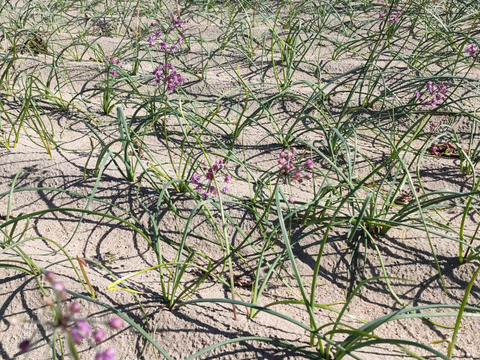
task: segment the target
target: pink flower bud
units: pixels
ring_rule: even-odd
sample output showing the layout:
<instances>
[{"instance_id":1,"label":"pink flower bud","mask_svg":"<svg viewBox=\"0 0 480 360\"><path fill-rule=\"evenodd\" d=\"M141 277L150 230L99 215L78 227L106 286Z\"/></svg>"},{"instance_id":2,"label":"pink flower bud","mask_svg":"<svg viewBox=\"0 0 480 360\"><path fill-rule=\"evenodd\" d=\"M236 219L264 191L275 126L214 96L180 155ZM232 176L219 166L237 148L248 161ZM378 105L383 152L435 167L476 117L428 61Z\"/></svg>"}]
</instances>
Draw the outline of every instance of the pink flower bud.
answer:
<instances>
[{"instance_id":1,"label":"pink flower bud","mask_svg":"<svg viewBox=\"0 0 480 360\"><path fill-rule=\"evenodd\" d=\"M105 331L99 328L95 330L93 334L93 337L96 342L99 343L104 340L105 335Z\"/></svg>"},{"instance_id":2,"label":"pink flower bud","mask_svg":"<svg viewBox=\"0 0 480 360\"><path fill-rule=\"evenodd\" d=\"M311 159L307 159L306 161L306 165L307 169L312 170L314 166L314 165L313 161Z\"/></svg>"},{"instance_id":3,"label":"pink flower bud","mask_svg":"<svg viewBox=\"0 0 480 360\"><path fill-rule=\"evenodd\" d=\"M55 273L52 271L47 271L45 274L46 279L50 282L53 282L55 277Z\"/></svg>"},{"instance_id":4,"label":"pink flower bud","mask_svg":"<svg viewBox=\"0 0 480 360\"><path fill-rule=\"evenodd\" d=\"M112 348L109 348L104 351L104 352L96 354L95 360L115 360L115 352Z\"/></svg>"},{"instance_id":5,"label":"pink flower bud","mask_svg":"<svg viewBox=\"0 0 480 360\"><path fill-rule=\"evenodd\" d=\"M85 336L89 335L92 331L92 329L88 323L84 320L78 320L76 324L76 329Z\"/></svg>"},{"instance_id":6,"label":"pink flower bud","mask_svg":"<svg viewBox=\"0 0 480 360\"><path fill-rule=\"evenodd\" d=\"M79 313L81 311L81 307L79 303L75 301L72 303L71 303L70 307L70 311L73 313Z\"/></svg>"},{"instance_id":7,"label":"pink flower bud","mask_svg":"<svg viewBox=\"0 0 480 360\"><path fill-rule=\"evenodd\" d=\"M24 353L27 352L30 348L31 345L29 340L25 340L23 341L19 344L19 348L23 354Z\"/></svg>"},{"instance_id":8,"label":"pink flower bud","mask_svg":"<svg viewBox=\"0 0 480 360\"><path fill-rule=\"evenodd\" d=\"M84 336L75 328L74 328L70 330L70 334L73 341L76 345L80 345L82 343Z\"/></svg>"},{"instance_id":9,"label":"pink flower bud","mask_svg":"<svg viewBox=\"0 0 480 360\"><path fill-rule=\"evenodd\" d=\"M293 204L295 200L293 197L289 197L288 202L291 204Z\"/></svg>"},{"instance_id":10,"label":"pink flower bud","mask_svg":"<svg viewBox=\"0 0 480 360\"><path fill-rule=\"evenodd\" d=\"M60 292L64 290L64 286L63 282L60 282L58 281L53 284L53 287L56 291Z\"/></svg>"},{"instance_id":11,"label":"pink flower bud","mask_svg":"<svg viewBox=\"0 0 480 360\"><path fill-rule=\"evenodd\" d=\"M117 316L117 317L112 318L108 323L111 328L116 329L120 329L124 327L124 320Z\"/></svg>"}]
</instances>

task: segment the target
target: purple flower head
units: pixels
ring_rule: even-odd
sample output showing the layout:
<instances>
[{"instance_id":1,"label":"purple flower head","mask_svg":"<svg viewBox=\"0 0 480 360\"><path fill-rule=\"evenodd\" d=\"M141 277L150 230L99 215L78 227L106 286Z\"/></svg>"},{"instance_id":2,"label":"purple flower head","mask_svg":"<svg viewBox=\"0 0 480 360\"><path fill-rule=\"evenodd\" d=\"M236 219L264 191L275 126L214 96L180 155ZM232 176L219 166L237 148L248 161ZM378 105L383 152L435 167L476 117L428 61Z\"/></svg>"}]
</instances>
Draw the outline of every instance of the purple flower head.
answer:
<instances>
[{"instance_id":1,"label":"purple flower head","mask_svg":"<svg viewBox=\"0 0 480 360\"><path fill-rule=\"evenodd\" d=\"M465 52L470 56L475 58L477 55L477 53L478 49L476 45L472 43L472 44L467 45L465 48Z\"/></svg>"},{"instance_id":2,"label":"purple flower head","mask_svg":"<svg viewBox=\"0 0 480 360\"><path fill-rule=\"evenodd\" d=\"M308 159L303 163L296 159L297 150L293 147L289 152L281 151L279 155L280 159L278 161L281 176L282 176L288 180L290 179L295 181L299 183L302 183L304 179L309 180L313 179L310 173L314 169L314 164L312 160Z\"/></svg>"},{"instance_id":3,"label":"purple flower head","mask_svg":"<svg viewBox=\"0 0 480 360\"><path fill-rule=\"evenodd\" d=\"M53 288L58 292L60 292L64 290L64 286L63 282L60 282L58 281L53 284Z\"/></svg>"},{"instance_id":4,"label":"purple flower head","mask_svg":"<svg viewBox=\"0 0 480 360\"><path fill-rule=\"evenodd\" d=\"M114 349L110 348L107 348L106 350L100 353L97 353L96 357L95 355L95 360L115 360L115 353Z\"/></svg>"},{"instance_id":5,"label":"purple flower head","mask_svg":"<svg viewBox=\"0 0 480 360\"><path fill-rule=\"evenodd\" d=\"M167 85L167 91L173 91L180 85L185 81L180 74L176 72L174 66L171 64L162 64L154 69L153 74L155 77L156 83L160 83L162 82Z\"/></svg>"},{"instance_id":6,"label":"purple flower head","mask_svg":"<svg viewBox=\"0 0 480 360\"><path fill-rule=\"evenodd\" d=\"M379 18L383 20L387 20L388 19L389 24L399 23L402 15L402 11L391 12L386 8L390 6L385 2L383 4L382 3L383 11L379 12ZM398 9L400 5L396 4L393 7L393 9Z\"/></svg>"},{"instance_id":7,"label":"purple flower head","mask_svg":"<svg viewBox=\"0 0 480 360\"><path fill-rule=\"evenodd\" d=\"M312 170L314 166L314 165L313 161L311 159L307 159L306 162L306 166L308 170Z\"/></svg>"},{"instance_id":8,"label":"purple flower head","mask_svg":"<svg viewBox=\"0 0 480 360\"><path fill-rule=\"evenodd\" d=\"M209 188L210 195L211 194L215 196L218 195L217 189L214 185L210 185Z\"/></svg>"},{"instance_id":9,"label":"purple flower head","mask_svg":"<svg viewBox=\"0 0 480 360\"><path fill-rule=\"evenodd\" d=\"M108 73L112 76L114 77L118 77L118 73L116 69L111 67L114 67L123 68L123 66L119 60L108 54L104 58L103 62L105 63L105 70L102 72Z\"/></svg>"},{"instance_id":10,"label":"purple flower head","mask_svg":"<svg viewBox=\"0 0 480 360\"><path fill-rule=\"evenodd\" d=\"M230 183L232 177L228 174L222 174L227 167L223 159L221 159L216 161L206 170L205 175L202 176L196 173L192 177L190 182L198 185L194 188L199 194L201 196L205 199L218 196L219 188L224 193L228 192L228 187L224 185ZM222 183L223 179L223 187L221 187Z\"/></svg>"},{"instance_id":11,"label":"purple flower head","mask_svg":"<svg viewBox=\"0 0 480 360\"><path fill-rule=\"evenodd\" d=\"M114 329L119 329L123 328L125 324L123 319L117 316L117 317L112 318L109 322L109 326Z\"/></svg>"},{"instance_id":12,"label":"purple flower head","mask_svg":"<svg viewBox=\"0 0 480 360\"><path fill-rule=\"evenodd\" d=\"M47 271L45 274L46 279L51 283L54 281L55 277L55 273L52 271Z\"/></svg>"},{"instance_id":13,"label":"purple flower head","mask_svg":"<svg viewBox=\"0 0 480 360\"><path fill-rule=\"evenodd\" d=\"M448 92L448 90L443 83L437 84L431 81L428 81L425 86L426 90L425 98L424 96L423 98L419 91L416 91L415 94L416 99L424 106L431 106L429 107L434 108L439 104L443 102L447 98L445 96Z\"/></svg>"},{"instance_id":14,"label":"purple flower head","mask_svg":"<svg viewBox=\"0 0 480 360\"><path fill-rule=\"evenodd\" d=\"M105 335L105 331L100 328L99 328L95 330L93 334L93 337L96 342L99 343L104 340Z\"/></svg>"},{"instance_id":15,"label":"purple flower head","mask_svg":"<svg viewBox=\"0 0 480 360\"><path fill-rule=\"evenodd\" d=\"M70 334L70 335L73 341L76 345L80 345L82 342L84 338L84 335L79 331L75 328L73 328L69 330Z\"/></svg>"},{"instance_id":16,"label":"purple flower head","mask_svg":"<svg viewBox=\"0 0 480 360\"><path fill-rule=\"evenodd\" d=\"M31 345L30 341L28 340L24 340L19 344L19 348L22 353L24 353L28 351L30 349Z\"/></svg>"},{"instance_id":17,"label":"purple flower head","mask_svg":"<svg viewBox=\"0 0 480 360\"><path fill-rule=\"evenodd\" d=\"M81 311L81 307L79 303L75 301L72 304L71 302L70 308L70 312L75 313L79 313Z\"/></svg>"},{"instance_id":18,"label":"purple flower head","mask_svg":"<svg viewBox=\"0 0 480 360\"><path fill-rule=\"evenodd\" d=\"M208 171L207 172L205 176L207 180L213 180L214 176L212 171L210 170Z\"/></svg>"},{"instance_id":19,"label":"purple flower head","mask_svg":"<svg viewBox=\"0 0 480 360\"><path fill-rule=\"evenodd\" d=\"M152 34L151 33L148 37L149 47L154 47L155 45L155 36Z\"/></svg>"},{"instance_id":20,"label":"purple flower head","mask_svg":"<svg viewBox=\"0 0 480 360\"><path fill-rule=\"evenodd\" d=\"M201 177L200 174L199 174L196 173L192 175L190 182L193 184L198 184L200 180Z\"/></svg>"},{"instance_id":21,"label":"purple flower head","mask_svg":"<svg viewBox=\"0 0 480 360\"><path fill-rule=\"evenodd\" d=\"M85 336L88 336L92 331L92 329L87 322L88 321L82 320L78 320L80 321L77 321L75 326L78 331Z\"/></svg>"}]
</instances>

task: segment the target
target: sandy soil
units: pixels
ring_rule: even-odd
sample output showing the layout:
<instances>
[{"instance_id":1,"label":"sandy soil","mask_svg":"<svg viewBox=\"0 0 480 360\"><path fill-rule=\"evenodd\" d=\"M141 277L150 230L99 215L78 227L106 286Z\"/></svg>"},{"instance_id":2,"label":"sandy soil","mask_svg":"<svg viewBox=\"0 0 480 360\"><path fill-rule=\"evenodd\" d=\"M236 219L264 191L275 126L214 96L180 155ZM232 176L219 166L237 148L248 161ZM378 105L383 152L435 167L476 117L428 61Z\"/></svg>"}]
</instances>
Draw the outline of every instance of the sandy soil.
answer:
<instances>
[{"instance_id":1,"label":"sandy soil","mask_svg":"<svg viewBox=\"0 0 480 360\"><path fill-rule=\"evenodd\" d=\"M237 321L229 304L207 303L186 306L172 311L162 302L160 282L154 270L138 276L128 284L141 293L135 296L125 291L106 289L115 279L156 264L156 257L146 240L117 220L90 215L84 217L73 211L48 213L20 223L26 228L23 238L32 238L22 248L42 267L51 266L70 290L85 294L65 256L48 238L63 246L72 258L79 256L91 260L87 273L100 301L112 305L149 330L155 340L175 359L183 359L203 348L226 339L253 336L263 336L307 346L309 338L304 330L272 315L261 313L253 319L246 318L246 309L239 307ZM91 171L100 152L96 148L87 164L91 151L90 138L97 147L98 142L87 125L89 121L81 112L46 109L56 145L51 157L23 133L14 150L0 149L0 224L5 221L9 191L17 174L11 217L46 209L63 208L83 208L148 223L148 214L139 201L153 208L159 195L144 182L129 183L123 179L113 165L108 166L97 185ZM373 247L366 249L366 260L356 259L365 272L356 280L382 276L381 263L392 278L391 285L401 301L408 306L461 303L467 285L479 263L458 264L458 244L444 237L432 234L430 241L436 252L446 288L441 285L426 232L407 229L395 229L376 239L379 253ZM0 268L0 354L3 359L47 359L52 355L46 340L51 337L51 315L35 280L13 269ZM238 81L227 74L215 62L235 70L239 65L242 76L250 82L267 81L257 92L265 96L276 91L271 68L262 68L260 55L252 65L231 49L212 60L205 82L186 75L185 93L199 100L213 98L239 87ZM338 228L327 240L318 283L317 302L340 309L353 280L348 274L350 252L346 248L346 229ZM432 319L445 327L417 319L390 322L375 330L375 336L418 341L446 353L447 343L455 317ZM472 180L460 171L458 158L431 157L428 153L419 163L419 174L425 191L443 190L468 191ZM354 317L369 321L399 309L399 305L388 290L384 278L368 282L350 304L345 322L359 327ZM266 135L264 128L271 129L271 123L265 118L265 123L245 129L243 143L245 161L259 169L272 167L281 147ZM203 359L296 359L302 357L271 344L251 341L226 345L202 356ZM292 229L292 241L300 239L293 248L299 269L308 289L312 278L314 262L320 248L322 233L318 232L304 237L308 229L298 225ZM111 346L116 349L119 359L156 359L158 355L132 327L118 332L111 332L103 347ZM70 100L83 88L94 85L101 76L101 69L90 61L64 61L71 86L61 87L63 97ZM224 253L220 246L204 239L215 238L214 229L200 216L195 216L186 243L214 259L220 259ZM480 358L478 339L480 322L476 317L463 320L453 359ZM295 299L286 283L295 286L291 275L291 265L286 257L281 281L277 279L270 281L258 304L263 305L276 301ZM322 80L326 83L337 75L362 64L362 60L343 57L333 61L330 55L332 50L325 46L320 53L313 51L310 56L324 62ZM99 104L100 94L83 101L102 123L93 126L106 143L119 135L113 116L102 116ZM244 250L244 261L235 262L236 283L247 302L251 295L251 282L255 265L248 261L252 251ZM376 142L371 132L365 130L357 145L358 154L366 154L371 162L380 162L391 150ZM158 225L162 237L172 242L180 240L185 225L166 209L161 215ZM194 299L229 298L230 294L226 286L210 279L189 298ZM390 346L363 349L358 355L366 359L400 359L408 356ZM229 170L235 175L230 196L248 197L249 187L241 166ZM93 323L101 323L112 317L105 309L83 300L83 313ZM274 103L272 110L287 125L300 106L295 101ZM245 233L252 229L255 220L240 208L233 205L227 210ZM168 162L164 139L147 135L145 142L160 162ZM308 325L307 312L299 305L278 305L272 308ZM172 192L176 207L182 215L188 216L195 202L186 195ZM216 39L216 30L201 23L191 25L191 33L202 31L203 38ZM310 200L312 195L312 184L304 184L293 190L297 200ZM39 340L30 352L20 355L17 345L23 339L31 336ZM319 324L335 321L336 313L319 309L315 314ZM206 50L194 47L186 56L195 68ZM459 225L461 210L442 212L443 221ZM293 80L305 79L317 81L312 69L306 66L297 72ZM477 279L467 303L474 306L480 302L480 288ZM362 156L358 155L356 174L361 177L371 169ZM106 53L114 49L119 39L96 39ZM36 59L18 62L18 67L27 71L43 60L39 54ZM92 359L95 352L87 343L80 348L81 359ZM456 127L464 142L468 136L468 123L458 121ZM166 258L172 259L175 254L173 247L165 243L162 250ZM305 135L305 141L323 141L322 134L314 132ZM344 93L330 99L333 108L343 105ZM233 245L241 240L240 234L230 227L228 231ZM269 257L284 249L282 239L278 238ZM300 84L292 90L298 94L307 94L312 90ZM11 251L1 250L0 261L12 260ZM471 214L468 230L474 231L478 216ZM3 101L13 114L18 111L17 103ZM183 280L192 281L200 275L190 270ZM48 70L37 68L38 76L48 76ZM21 319L21 325L10 325L11 319ZM87 204L88 196L95 192L95 201ZM130 117L136 109L126 107L125 111ZM247 115L257 110L253 104L247 111ZM261 34L267 29L260 27L255 30ZM420 180L412 169L416 184ZM179 126L171 122L171 130ZM144 72L152 71L145 65ZM37 140L32 131L26 131Z\"/></svg>"}]
</instances>

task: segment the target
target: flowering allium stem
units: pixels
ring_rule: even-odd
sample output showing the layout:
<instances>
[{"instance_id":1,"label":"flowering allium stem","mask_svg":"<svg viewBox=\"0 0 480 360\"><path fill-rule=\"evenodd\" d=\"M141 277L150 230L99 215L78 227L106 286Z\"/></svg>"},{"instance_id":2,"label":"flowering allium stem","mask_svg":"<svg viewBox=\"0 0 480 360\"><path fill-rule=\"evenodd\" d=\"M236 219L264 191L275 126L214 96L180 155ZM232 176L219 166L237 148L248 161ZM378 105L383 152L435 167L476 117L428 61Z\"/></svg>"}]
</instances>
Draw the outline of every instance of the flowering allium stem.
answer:
<instances>
[{"instance_id":1,"label":"flowering allium stem","mask_svg":"<svg viewBox=\"0 0 480 360\"><path fill-rule=\"evenodd\" d=\"M448 91L443 83L437 84L433 83L432 81L428 81L425 87L427 88L426 96L422 96L417 90L415 95L418 100L424 105L430 106L434 108L440 103L444 101L446 97L445 96Z\"/></svg>"},{"instance_id":2,"label":"flowering allium stem","mask_svg":"<svg viewBox=\"0 0 480 360\"><path fill-rule=\"evenodd\" d=\"M314 162L310 159L308 159L303 163L295 158L297 151L295 147L292 147L290 151L285 150L280 152L279 155L278 165L280 170L280 176L284 177L287 182L293 180L301 184L304 180L312 180L312 175L311 173L314 167ZM294 204L295 200L291 195L288 200L289 204Z\"/></svg>"},{"instance_id":3,"label":"flowering allium stem","mask_svg":"<svg viewBox=\"0 0 480 360\"><path fill-rule=\"evenodd\" d=\"M227 167L223 160L217 160L206 172L204 176L202 182L202 175L196 173L190 178L190 183L196 185L194 189L205 199L218 196L218 191L215 185L215 180L217 180L217 183L221 181L221 177L220 175ZM230 181L232 177L227 173L223 178L223 187L220 189L222 193L227 193L229 189L227 185Z\"/></svg>"},{"instance_id":4,"label":"flowering allium stem","mask_svg":"<svg viewBox=\"0 0 480 360\"><path fill-rule=\"evenodd\" d=\"M155 75L155 80L157 84L162 82L166 84L168 91L173 91L180 85L184 82L184 80L181 75L177 72L172 64L168 63L167 64L163 64L155 68L152 75Z\"/></svg>"}]
</instances>

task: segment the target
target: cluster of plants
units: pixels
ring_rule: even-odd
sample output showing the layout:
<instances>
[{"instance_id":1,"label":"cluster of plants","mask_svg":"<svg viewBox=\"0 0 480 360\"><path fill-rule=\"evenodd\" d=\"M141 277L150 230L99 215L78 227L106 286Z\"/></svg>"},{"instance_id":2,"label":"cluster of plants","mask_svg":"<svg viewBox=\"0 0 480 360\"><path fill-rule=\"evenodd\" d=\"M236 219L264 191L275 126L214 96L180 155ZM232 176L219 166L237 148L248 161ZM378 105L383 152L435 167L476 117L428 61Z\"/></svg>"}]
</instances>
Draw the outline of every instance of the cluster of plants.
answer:
<instances>
[{"instance_id":1,"label":"cluster of plants","mask_svg":"<svg viewBox=\"0 0 480 360\"><path fill-rule=\"evenodd\" d=\"M0 196L8 206L0 221L0 270L10 268L35 278L43 295L55 294L50 304L53 331L50 345L54 358L67 355L79 359L77 348L85 339L96 345L104 340L104 328L93 329L77 300L70 303L64 285L53 278L59 261L45 266L46 252L40 259L24 249L34 241L46 242L63 256L84 291L67 293L117 314L108 325L114 330L129 325L160 355L170 360L173 355L159 345L147 325L138 324L111 305L97 299L85 266L97 260L75 256L72 240L87 218L104 218L130 228L155 254L156 264L114 279L107 289L137 293L136 280L141 274L154 273L159 284L161 301L171 310L202 303L230 303L234 319L238 319L237 307L247 307L250 319L261 313L285 320L309 333L302 342L294 343L262 336L240 337L209 346L191 355L189 360L233 342L258 341L295 351L300 356L319 359L361 358L363 348L388 344L417 359L417 351L445 359L452 357L464 318L478 316L479 307L468 304L480 267L475 268L460 303L412 306L397 293L385 264L382 241L395 230L420 231L427 240L440 283L448 291L432 237L440 236L457 250L458 267L479 261L478 216L480 137L477 127L478 116L480 9L478 1L395 0L386 2L343 0L227 0L143 1L10 0L0 5L0 151L14 152L20 140L27 139L51 156L64 148L55 131L55 116L76 116L89 131L91 145L81 178L95 183L90 194L83 195L64 188L18 187L19 172ZM349 276L353 281L342 304L325 304L317 302L325 249L331 236L340 232L351 263ZM455 320L445 353L414 339L384 339L373 333L383 324L417 318L434 324L432 318L448 316ZM372 281L383 282L400 309L371 321L350 322L349 309L357 295ZM428 157L450 160L462 176L463 190L430 190L421 175ZM16 195L42 191L87 201L83 208L59 207L12 215ZM136 198L145 218L103 199L97 189L107 172L138 189ZM51 213L78 213L78 224L66 243L30 232L36 222ZM315 235L321 242L308 280L300 271L295 249ZM375 253L382 275L366 278L354 259ZM290 296L283 301L269 303L263 294L273 281L282 283ZM213 282L228 289L228 297L220 300L193 297ZM301 306L309 321L303 323L275 309L277 305ZM160 224L166 210L173 214L179 226L174 241ZM233 274L243 266L251 272L248 297L239 287ZM72 68L86 66L93 77L79 88ZM343 72L330 74L328 64L353 60L355 65ZM199 245L192 245L191 238L198 238L216 248L223 256L213 257ZM373 141L385 150L380 160L361 144ZM19 344L20 352L27 352L42 339L26 339ZM113 360L114 350L101 348L94 359ZM153 205L140 195L143 188L154 192L157 200ZM208 239L196 228L196 224L203 223L215 237ZM331 312L336 320L326 324L319 311ZM247 227L233 215L240 212L252 221ZM446 220L452 210L461 213L455 222ZM459 132L457 124L468 123L468 131ZM186 212L178 206L182 201L192 205ZM104 128L114 129L115 136L105 136ZM203 26L216 36L197 30ZM186 281L186 274L194 273L195 279ZM174 250L165 254L163 244ZM152 144L161 143L162 153ZM256 161L259 152L266 161ZM46 277L50 287L41 282Z\"/></svg>"}]
</instances>

